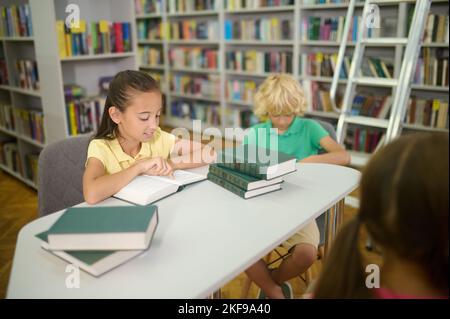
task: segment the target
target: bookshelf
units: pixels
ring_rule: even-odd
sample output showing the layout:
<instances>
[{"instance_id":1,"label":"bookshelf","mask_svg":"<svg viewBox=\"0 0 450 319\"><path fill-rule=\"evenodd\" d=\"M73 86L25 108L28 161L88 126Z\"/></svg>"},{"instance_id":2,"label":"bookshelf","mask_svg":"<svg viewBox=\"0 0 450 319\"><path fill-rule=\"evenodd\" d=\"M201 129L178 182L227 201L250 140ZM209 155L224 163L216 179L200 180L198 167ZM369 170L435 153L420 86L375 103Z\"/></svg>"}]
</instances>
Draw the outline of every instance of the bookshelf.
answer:
<instances>
[{"instance_id":1,"label":"bookshelf","mask_svg":"<svg viewBox=\"0 0 450 319\"><path fill-rule=\"evenodd\" d=\"M31 15L29 0L18 1L4 0L0 6L0 169L15 177L36 190L36 181L37 155L45 144L42 121L43 107L38 75L38 64L35 51L34 22Z\"/></svg>"},{"instance_id":2,"label":"bookshelf","mask_svg":"<svg viewBox=\"0 0 450 319\"><path fill-rule=\"evenodd\" d=\"M36 174L38 154L45 145L68 137L73 135L74 131L70 131L69 113L65 100L64 84L80 84L86 91L86 97L99 95L99 78L103 76L113 76L118 72L125 69L137 69L137 40L135 27L134 0L98 0L94 1L82 0L67 1L61 0L6 0L6 6L17 4L28 4L31 13L33 34L25 37L18 36L8 37L0 34L0 62L2 57L6 60L8 74L14 74L13 61L18 57L35 60L39 70L39 80L40 86L38 90L29 90L14 86L13 82L5 83L0 83L0 107L3 101L15 107L19 106L31 110L38 110L43 118L42 127L46 140L38 141L23 133L16 130L0 126L0 145L12 139L18 143L18 153L26 173L22 173L4 164L0 165L4 171L21 180L31 187L36 188L36 175L33 180L27 176L28 155L32 153ZM58 40L57 21L65 21L67 15L65 7L70 4L77 4L80 9L80 19L85 21L87 26L85 34L92 40L91 24L100 21L106 25L106 21L111 22L110 28L115 26L113 22L128 22L131 45L124 50L112 49L115 43L107 43L112 48L108 51L106 45L103 53L96 52L92 46L93 41L87 46L85 54L75 55L60 54L60 48Z\"/></svg>"},{"instance_id":3,"label":"bookshelf","mask_svg":"<svg viewBox=\"0 0 450 319\"><path fill-rule=\"evenodd\" d=\"M215 1L213 9L196 11L192 8L193 1L185 0L174 0L166 2L147 0L147 3L159 3L157 12L138 12L136 16L137 22L144 20L154 20L161 21L162 37L153 40L145 39L139 41L140 46L162 47L163 63L150 66L141 63L140 68L159 74L164 80L166 87L170 87L170 78L173 74L188 76L194 79L200 75L219 75L220 88L216 96L200 97L192 94L167 92L165 124L169 126L193 128L189 112L172 114L171 105L173 101L186 102L191 110L195 108L190 104L196 99L214 103L213 107L217 109L216 103L220 104L220 123L207 123L207 127L212 124L223 132L227 124L237 127L244 127L253 124L254 119L248 117L253 102L253 95L258 85L270 74L276 72L285 72L293 74L304 85L309 107L306 116L327 121L336 126L340 115L327 108L323 109L323 96L314 97L318 89L328 92L332 81L333 71L310 73L307 65L309 55L332 56L338 53L340 42L338 38L343 25L348 5L345 1L298 0L273 2L274 6L259 6L257 1L247 3L250 7L243 7L243 2L230 0L224 1ZM387 44L370 43L362 75L380 77L384 73L377 68L382 66L394 79L399 73L405 44L394 40ZM351 152L353 165L362 167L386 130L388 114L381 118L368 119L366 114L362 116L355 116L350 128L350 137L365 129L370 137L372 146L364 150L355 150L351 142L345 144ZM415 1L404 3L393 1L379 4L381 13L381 29L371 36L391 37L406 37L409 8L414 5ZM212 40L195 40L183 41L172 39L169 26L172 22L193 18L219 21L219 37ZM217 49L219 61L216 68L212 70L199 67L173 65L170 61L170 52L175 49L184 47ZM412 87L411 95L423 100L439 98L448 103L448 86L439 86L428 83L415 83ZM392 93L390 88L379 85L360 83L361 95L366 98L372 94L385 97ZM448 39L441 39L437 41L426 41L423 46L433 52L437 50L444 51L448 60ZM448 131L448 123L446 128L439 128L411 123L405 123L403 131ZM447 1L433 0L431 13L437 15L448 14ZM319 32L316 38L308 33L308 26L304 24L305 18L319 23ZM355 44L355 38L352 34L348 40L346 56L351 57ZM342 94L347 82L344 75L339 81L338 92ZM274 59L276 67L266 69L264 65L265 59ZM355 16L361 15L364 2L356 3ZM179 12L173 10L174 6L191 6L190 10ZM259 38L254 36L257 28L268 31L266 35L259 31ZM322 27L326 24L330 24L324 36ZM246 58L252 61L248 66L245 62ZM346 67L352 62L348 59ZM244 121L242 113L247 117ZM271 3L263 1L258 3Z\"/></svg>"},{"instance_id":4,"label":"bookshelf","mask_svg":"<svg viewBox=\"0 0 450 319\"><path fill-rule=\"evenodd\" d=\"M351 153L353 166L363 166L370 157L370 153L377 148L371 143L375 140L375 144L381 139L386 129L387 120L367 117L375 115L364 114L364 116L354 116L348 125L347 138L344 143ZM414 5L415 1L404 4L390 2L379 7L382 15L380 37L407 37L408 28L407 23L410 10ZM366 49L365 62L373 57L379 58L385 65L392 64L391 75L396 79L400 70L405 44L393 40L392 43L381 46L375 43ZM423 104L425 104L425 110L431 110L432 100L439 100L444 104L448 104L448 85L439 85L428 83L416 83L412 85L411 97L422 103L421 113L424 109ZM446 124L442 127L437 127L430 123L430 116L426 111L424 115L416 116L415 120L424 124L408 123L414 117L409 110L405 116L405 123L403 127L403 132L408 133L416 131L433 131L448 132L448 114L445 110ZM327 11L338 12L339 8L345 12L347 7L334 4L323 4L319 5L303 5L302 10L303 14L319 17L329 17ZM328 41L307 41L303 44L304 52L320 53L329 54L338 50L333 48L335 44ZM307 86L312 82L318 83L324 90L329 89L333 74L326 74L326 76L305 74L302 69L300 79ZM448 39L438 41L424 41L423 48L430 50L441 50L446 52L442 55L448 60ZM448 2L440 1L432 1L431 14L438 15L446 15L446 22L448 26ZM367 95L367 90L381 96L389 94L389 90L375 84L365 87L364 81L356 88ZM319 112L315 110L307 112L309 116L323 119L327 117L329 112ZM342 90L347 82L344 75L339 81L338 92ZM346 55L351 55L354 43L348 42ZM361 12L363 4L357 4L356 13ZM358 145L357 139L366 141L365 145ZM364 62L363 64L363 75L370 75L370 68L366 66L369 74L364 74ZM336 124L338 120L335 116L330 122ZM308 105L314 105L312 100ZM363 131L367 136L362 137Z\"/></svg>"}]
</instances>

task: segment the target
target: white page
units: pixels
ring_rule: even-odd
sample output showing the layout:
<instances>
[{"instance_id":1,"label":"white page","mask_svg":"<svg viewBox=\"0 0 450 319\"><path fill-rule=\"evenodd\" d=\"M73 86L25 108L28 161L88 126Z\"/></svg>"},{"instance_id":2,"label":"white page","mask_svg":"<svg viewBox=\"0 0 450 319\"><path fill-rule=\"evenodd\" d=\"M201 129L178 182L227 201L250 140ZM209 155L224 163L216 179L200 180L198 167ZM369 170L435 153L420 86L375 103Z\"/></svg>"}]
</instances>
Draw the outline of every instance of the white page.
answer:
<instances>
[{"instance_id":1,"label":"white page","mask_svg":"<svg viewBox=\"0 0 450 319\"><path fill-rule=\"evenodd\" d=\"M160 181L167 182L173 184L180 185L178 186L186 185L206 179L206 176L186 171L182 170L175 170L173 176L174 174L174 179L164 176L155 176L145 175L143 176L147 177Z\"/></svg>"},{"instance_id":2,"label":"white page","mask_svg":"<svg viewBox=\"0 0 450 319\"><path fill-rule=\"evenodd\" d=\"M113 196L124 200L142 205L146 205L161 198L177 191L177 187L174 187L174 183L168 183L162 180L154 179L151 180L143 176L138 176Z\"/></svg>"}]
</instances>

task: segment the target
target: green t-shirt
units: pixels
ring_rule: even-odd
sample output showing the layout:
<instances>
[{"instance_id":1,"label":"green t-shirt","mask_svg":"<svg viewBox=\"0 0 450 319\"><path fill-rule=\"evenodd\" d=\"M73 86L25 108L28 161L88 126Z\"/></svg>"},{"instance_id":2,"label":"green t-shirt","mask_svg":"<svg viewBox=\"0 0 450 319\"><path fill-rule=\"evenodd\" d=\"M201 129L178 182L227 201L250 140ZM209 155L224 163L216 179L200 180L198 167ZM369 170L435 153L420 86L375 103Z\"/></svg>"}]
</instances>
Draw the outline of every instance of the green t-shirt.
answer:
<instances>
[{"instance_id":1,"label":"green t-shirt","mask_svg":"<svg viewBox=\"0 0 450 319\"><path fill-rule=\"evenodd\" d=\"M250 128L244 139L244 144L255 144L259 147L268 148L294 156L299 160L301 160L312 155L317 155L320 149L321 151L320 140L330 134L317 122L313 120L295 117L288 129L282 134L278 135L272 127L272 123L271 120L256 125Z\"/></svg>"}]
</instances>

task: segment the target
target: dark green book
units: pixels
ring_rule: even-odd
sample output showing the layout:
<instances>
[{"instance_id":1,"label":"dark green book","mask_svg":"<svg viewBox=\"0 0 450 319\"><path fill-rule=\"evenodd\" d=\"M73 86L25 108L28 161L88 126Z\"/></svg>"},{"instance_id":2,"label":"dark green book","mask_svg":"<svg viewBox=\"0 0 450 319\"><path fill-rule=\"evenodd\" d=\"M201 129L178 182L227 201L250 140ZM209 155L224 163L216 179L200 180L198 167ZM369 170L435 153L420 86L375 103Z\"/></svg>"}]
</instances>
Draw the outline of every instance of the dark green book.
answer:
<instances>
[{"instance_id":1,"label":"dark green book","mask_svg":"<svg viewBox=\"0 0 450 319\"><path fill-rule=\"evenodd\" d=\"M255 177L241 173L237 171L220 166L216 164L211 164L209 167L209 172L233 184L246 191L281 183L282 183L284 178L280 177L268 180L259 179Z\"/></svg>"},{"instance_id":2,"label":"dark green book","mask_svg":"<svg viewBox=\"0 0 450 319\"><path fill-rule=\"evenodd\" d=\"M281 189L281 183L271 185L248 191L245 190L233 184L210 172L209 172L207 176L208 180L222 187L243 198L248 199L257 196L275 191Z\"/></svg>"},{"instance_id":3,"label":"dark green book","mask_svg":"<svg viewBox=\"0 0 450 319\"><path fill-rule=\"evenodd\" d=\"M128 206L106 207L72 207L67 209L51 227L48 231L48 245L51 250L139 250L147 248L158 224L158 211L157 206L152 205L148 206Z\"/></svg>"},{"instance_id":4,"label":"dark green book","mask_svg":"<svg viewBox=\"0 0 450 319\"><path fill-rule=\"evenodd\" d=\"M228 148L218 154L217 166L228 168L259 179L270 180L296 171L296 158L284 153L259 147L253 144L248 144L233 148Z\"/></svg>"},{"instance_id":5,"label":"dark green book","mask_svg":"<svg viewBox=\"0 0 450 319\"><path fill-rule=\"evenodd\" d=\"M46 231L36 235L36 237L42 240L41 247L46 250L66 261L77 266L81 269L92 275L97 277L115 268L120 265L144 252L146 250L134 250L112 251L55 251L49 250L48 243L48 231Z\"/></svg>"}]
</instances>

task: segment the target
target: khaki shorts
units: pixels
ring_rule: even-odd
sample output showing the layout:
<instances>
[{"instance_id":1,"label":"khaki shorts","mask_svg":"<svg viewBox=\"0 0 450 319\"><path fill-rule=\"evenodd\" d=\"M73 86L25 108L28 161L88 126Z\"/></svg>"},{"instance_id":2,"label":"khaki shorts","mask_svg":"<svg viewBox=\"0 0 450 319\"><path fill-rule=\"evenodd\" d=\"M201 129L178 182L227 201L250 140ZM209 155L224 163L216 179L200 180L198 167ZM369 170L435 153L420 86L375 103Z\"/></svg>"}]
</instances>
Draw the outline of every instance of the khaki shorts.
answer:
<instances>
[{"instance_id":1,"label":"khaki shorts","mask_svg":"<svg viewBox=\"0 0 450 319\"><path fill-rule=\"evenodd\" d=\"M313 246L317 249L320 241L320 235L318 227L316 221L313 221L302 228L294 234L294 235L280 245L289 251L296 245L301 244L309 244Z\"/></svg>"}]
</instances>

